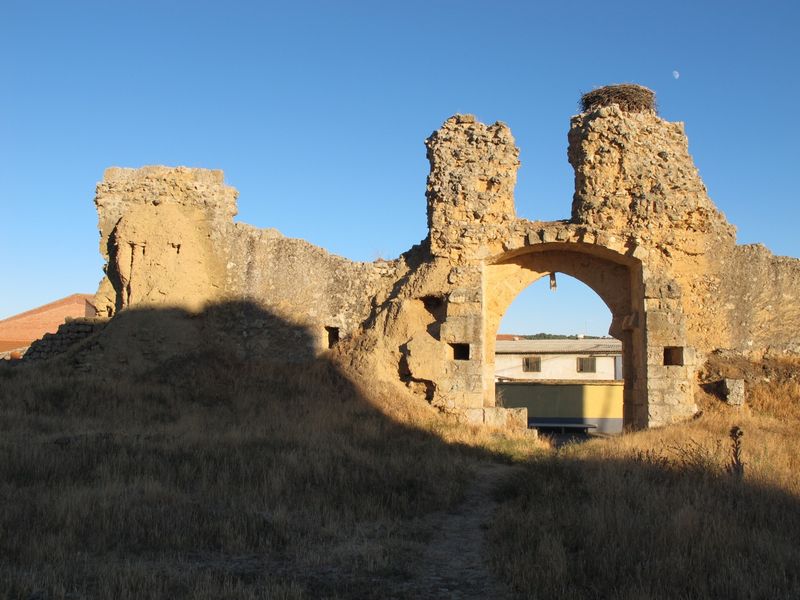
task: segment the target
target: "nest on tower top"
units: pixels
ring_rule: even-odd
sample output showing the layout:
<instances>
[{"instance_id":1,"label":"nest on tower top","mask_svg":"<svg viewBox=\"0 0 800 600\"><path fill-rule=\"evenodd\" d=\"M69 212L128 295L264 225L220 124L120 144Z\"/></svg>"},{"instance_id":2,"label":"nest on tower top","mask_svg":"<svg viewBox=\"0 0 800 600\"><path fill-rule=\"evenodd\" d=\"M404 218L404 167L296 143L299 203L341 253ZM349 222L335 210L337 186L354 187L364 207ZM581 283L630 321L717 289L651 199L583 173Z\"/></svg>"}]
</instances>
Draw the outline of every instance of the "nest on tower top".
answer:
<instances>
[{"instance_id":1,"label":"nest on tower top","mask_svg":"<svg viewBox=\"0 0 800 600\"><path fill-rule=\"evenodd\" d=\"M655 92L645 87L634 84L616 84L602 87L583 94L580 101L582 112L588 112L596 110L602 107L617 104L621 110L628 112L642 112L649 111L656 112Z\"/></svg>"}]
</instances>

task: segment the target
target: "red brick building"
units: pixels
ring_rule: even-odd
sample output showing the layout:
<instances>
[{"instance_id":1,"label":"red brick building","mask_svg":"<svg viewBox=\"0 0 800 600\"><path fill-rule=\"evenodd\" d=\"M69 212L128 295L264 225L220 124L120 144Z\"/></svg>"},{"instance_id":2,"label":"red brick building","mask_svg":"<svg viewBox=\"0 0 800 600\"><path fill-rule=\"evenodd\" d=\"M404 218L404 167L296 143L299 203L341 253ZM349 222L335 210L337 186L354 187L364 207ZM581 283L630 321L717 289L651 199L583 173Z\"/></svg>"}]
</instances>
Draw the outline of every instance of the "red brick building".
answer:
<instances>
[{"instance_id":1,"label":"red brick building","mask_svg":"<svg viewBox=\"0 0 800 600\"><path fill-rule=\"evenodd\" d=\"M95 317L95 311L93 303L94 296L87 294L75 294L19 314L0 321L0 353L29 346L33 341L39 339L46 333L54 333L67 318L86 317Z\"/></svg>"}]
</instances>

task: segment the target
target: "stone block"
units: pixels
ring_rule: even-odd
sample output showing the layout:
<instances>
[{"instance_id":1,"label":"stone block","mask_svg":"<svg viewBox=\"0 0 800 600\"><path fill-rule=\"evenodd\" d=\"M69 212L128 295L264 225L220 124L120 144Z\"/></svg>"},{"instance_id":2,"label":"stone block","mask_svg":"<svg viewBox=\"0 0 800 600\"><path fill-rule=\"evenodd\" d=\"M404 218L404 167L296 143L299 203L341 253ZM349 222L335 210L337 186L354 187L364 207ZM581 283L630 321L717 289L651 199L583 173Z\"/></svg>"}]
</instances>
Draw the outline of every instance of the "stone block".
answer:
<instances>
[{"instance_id":1,"label":"stone block","mask_svg":"<svg viewBox=\"0 0 800 600\"><path fill-rule=\"evenodd\" d=\"M464 418L467 423L472 424L479 425L483 424L484 420L484 410L481 408L468 408L463 411Z\"/></svg>"},{"instance_id":2,"label":"stone block","mask_svg":"<svg viewBox=\"0 0 800 600\"><path fill-rule=\"evenodd\" d=\"M648 378L648 386L649 390L661 392L673 389L676 383L675 379L668 377L656 377L652 376Z\"/></svg>"},{"instance_id":3,"label":"stone block","mask_svg":"<svg viewBox=\"0 0 800 600\"><path fill-rule=\"evenodd\" d=\"M681 292L679 285L674 281L662 277L652 276L646 278L644 282L645 286L645 298L662 298L673 299L680 298Z\"/></svg>"},{"instance_id":4,"label":"stone block","mask_svg":"<svg viewBox=\"0 0 800 600\"><path fill-rule=\"evenodd\" d=\"M649 312L652 311L658 311L662 309L662 300L659 298L644 298L644 304L645 310Z\"/></svg>"},{"instance_id":5,"label":"stone block","mask_svg":"<svg viewBox=\"0 0 800 600\"><path fill-rule=\"evenodd\" d=\"M484 423L490 427L503 428L505 427L505 415L502 408L498 407L483 407L484 419Z\"/></svg>"},{"instance_id":6,"label":"stone block","mask_svg":"<svg viewBox=\"0 0 800 600\"><path fill-rule=\"evenodd\" d=\"M445 346L426 333L419 334L407 343L406 348L406 357L408 366L411 373L414 378L422 380L435 380L442 375L442 369L445 359Z\"/></svg>"},{"instance_id":7,"label":"stone block","mask_svg":"<svg viewBox=\"0 0 800 600\"><path fill-rule=\"evenodd\" d=\"M745 403L745 384L743 379L733 379L727 378L722 380L721 390L726 403L731 406L742 407Z\"/></svg>"},{"instance_id":8,"label":"stone block","mask_svg":"<svg viewBox=\"0 0 800 600\"><path fill-rule=\"evenodd\" d=\"M635 258L639 260L644 261L649 257L649 250L647 247L640 245L636 245L632 250L631 255Z\"/></svg>"},{"instance_id":9,"label":"stone block","mask_svg":"<svg viewBox=\"0 0 800 600\"><path fill-rule=\"evenodd\" d=\"M542 241L546 243L552 242L556 241L556 232L552 229L543 229L540 233Z\"/></svg>"},{"instance_id":10,"label":"stone block","mask_svg":"<svg viewBox=\"0 0 800 600\"><path fill-rule=\"evenodd\" d=\"M528 413L527 408L506 408L507 414L506 425L508 429L519 430L527 430L528 426Z\"/></svg>"},{"instance_id":11,"label":"stone block","mask_svg":"<svg viewBox=\"0 0 800 600\"><path fill-rule=\"evenodd\" d=\"M503 429L509 429L522 430L527 429L527 408L522 408L487 407L483 409L484 414L483 421L487 426Z\"/></svg>"},{"instance_id":12,"label":"stone block","mask_svg":"<svg viewBox=\"0 0 800 600\"><path fill-rule=\"evenodd\" d=\"M483 384L483 379L480 371L480 367L476 361L471 361L469 372L470 370L472 374L466 376L467 390L472 393L481 394L482 396Z\"/></svg>"},{"instance_id":13,"label":"stone block","mask_svg":"<svg viewBox=\"0 0 800 600\"><path fill-rule=\"evenodd\" d=\"M481 322L480 315L464 315L455 317L448 317L445 323L441 324L440 334L443 341L458 343L467 343L480 340Z\"/></svg>"},{"instance_id":14,"label":"stone block","mask_svg":"<svg viewBox=\"0 0 800 600\"><path fill-rule=\"evenodd\" d=\"M662 426L670 422L670 417L673 411L672 407L661 404L656 404L651 401L651 402L647 408L647 422L644 426L655 427Z\"/></svg>"},{"instance_id":15,"label":"stone block","mask_svg":"<svg viewBox=\"0 0 800 600\"><path fill-rule=\"evenodd\" d=\"M648 311L646 317L647 338L649 345L676 346L682 346L685 336L685 327L683 321L678 314L665 311Z\"/></svg>"},{"instance_id":16,"label":"stone block","mask_svg":"<svg viewBox=\"0 0 800 600\"><path fill-rule=\"evenodd\" d=\"M483 404L483 396L481 392L471 392L462 389L462 390L458 397L456 404L461 407L472 409L482 408Z\"/></svg>"},{"instance_id":17,"label":"stone block","mask_svg":"<svg viewBox=\"0 0 800 600\"><path fill-rule=\"evenodd\" d=\"M665 390L662 395L662 401L664 405L672 407L678 406L684 404L686 404L689 399L686 393L678 389Z\"/></svg>"},{"instance_id":18,"label":"stone block","mask_svg":"<svg viewBox=\"0 0 800 600\"><path fill-rule=\"evenodd\" d=\"M480 304L469 302L467 303L457 304L449 303L446 305L445 312L445 321L458 319L463 317L470 318L477 318L480 314Z\"/></svg>"},{"instance_id":19,"label":"stone block","mask_svg":"<svg viewBox=\"0 0 800 600\"><path fill-rule=\"evenodd\" d=\"M456 288L452 290L448 296L448 302L454 304L475 303L479 303L481 300L481 291L480 287L476 285L474 288Z\"/></svg>"},{"instance_id":20,"label":"stone block","mask_svg":"<svg viewBox=\"0 0 800 600\"><path fill-rule=\"evenodd\" d=\"M689 366L693 366L697 364L697 354L695 348L690 346L685 346L683 349L683 353L684 365Z\"/></svg>"}]
</instances>

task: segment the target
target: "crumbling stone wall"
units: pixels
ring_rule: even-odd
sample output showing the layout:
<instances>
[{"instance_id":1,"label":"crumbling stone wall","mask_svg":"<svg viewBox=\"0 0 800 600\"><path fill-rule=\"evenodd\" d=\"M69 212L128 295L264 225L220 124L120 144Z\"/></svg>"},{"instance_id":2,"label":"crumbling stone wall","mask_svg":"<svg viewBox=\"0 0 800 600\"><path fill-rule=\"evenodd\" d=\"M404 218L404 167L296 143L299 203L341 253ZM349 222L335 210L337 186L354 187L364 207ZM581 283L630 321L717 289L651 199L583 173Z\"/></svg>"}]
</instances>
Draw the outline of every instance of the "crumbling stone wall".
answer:
<instances>
[{"instance_id":1,"label":"crumbling stone wall","mask_svg":"<svg viewBox=\"0 0 800 600\"><path fill-rule=\"evenodd\" d=\"M660 308L672 305L679 299L689 343L704 354L718 348L727 348L745 352L769 347L796 352L800 347L796 331L799 324L800 260L774 256L761 245L736 246L735 229L712 203L689 153L683 123L667 123L650 111L626 113L614 105L573 118L570 134L569 159L576 172L572 222L599 224L604 228L625 235L649 270L673 279L675 290L659 297Z\"/></svg>"},{"instance_id":2,"label":"crumbling stone wall","mask_svg":"<svg viewBox=\"0 0 800 600\"><path fill-rule=\"evenodd\" d=\"M473 115L457 115L447 120L426 142L431 169L427 184L428 220L430 235L430 249L433 256L450 258L455 262L468 260L480 245L489 241L502 241L507 234L508 225L516 218L513 194L519 162L519 151L508 127L500 122L490 126L477 122Z\"/></svg>"},{"instance_id":3,"label":"crumbling stone wall","mask_svg":"<svg viewBox=\"0 0 800 600\"><path fill-rule=\"evenodd\" d=\"M374 303L381 303L403 271L402 261L377 261L373 263L354 262L331 254L303 240L287 238L274 230L265 232L250 226L237 223L231 230L224 252L226 263L226 280L224 293L227 298L246 298L257 302L288 322L307 327L321 350L327 348L327 332L335 328L341 337L352 335L370 316Z\"/></svg>"},{"instance_id":4,"label":"crumbling stone wall","mask_svg":"<svg viewBox=\"0 0 800 600\"><path fill-rule=\"evenodd\" d=\"M328 253L302 240L286 238L274 229L263 230L234 221L238 191L224 184L222 172L187 168L147 167L140 169L110 168L97 188L95 203L98 209L101 253L107 261L95 301L99 313L110 317L127 308L156 306L180 308L198 312L211 303L231 300L252 299L286 321L309 328L316 351L327 349L329 328L337 328L342 335L352 333L369 316L373 302L380 302L399 275L398 267L403 261L366 263L356 263ZM284 351L290 355L294 349L288 346Z\"/></svg>"},{"instance_id":5,"label":"crumbling stone wall","mask_svg":"<svg viewBox=\"0 0 800 600\"><path fill-rule=\"evenodd\" d=\"M104 318L71 318L61 325L55 333L47 333L40 339L33 342L30 347L26 349L24 356L26 361L39 361L49 359L66 352L93 335L103 330L108 320Z\"/></svg>"},{"instance_id":6,"label":"crumbling stone wall","mask_svg":"<svg viewBox=\"0 0 800 600\"><path fill-rule=\"evenodd\" d=\"M774 257L762 246L736 246L734 229L710 201L690 155L682 124L662 121L651 108L614 103L611 99L571 119L568 157L576 173L571 218L549 223L516 218L513 195L520 154L508 127L500 122L488 127L467 114L451 117L426 142L431 169L427 184L429 237L396 260L360 263L334 256L306 242L234 222L236 191L224 184L220 171L159 167L108 170L97 190L102 252L108 263L96 304L109 317L134 306L169 306L196 311L213 302L246 300L304 332L302 349L284 340L285 351L301 358L325 352L339 338L336 353L367 377L401 382L440 409L457 413L471 421L503 426L524 424L524 415L494 405L494 340L501 317L520 291L539 278L559 271L578 278L597 292L612 312L611 334L623 342L625 369L625 423L630 427L660 426L694 413L693 379L705 355L718 348L750 351L767 348L798 351L800 260ZM245 335L269 338L270 332L245 323Z\"/></svg>"},{"instance_id":7,"label":"crumbling stone wall","mask_svg":"<svg viewBox=\"0 0 800 600\"><path fill-rule=\"evenodd\" d=\"M769 349L800 354L800 262L794 258L772 255L768 249L759 244L730 247L718 256L718 270L716 276L707 275L706 286L695 288L695 295L710 307L706 314L710 320L702 324L700 347L707 352L719 348L732 349L740 352L757 354Z\"/></svg>"}]
</instances>

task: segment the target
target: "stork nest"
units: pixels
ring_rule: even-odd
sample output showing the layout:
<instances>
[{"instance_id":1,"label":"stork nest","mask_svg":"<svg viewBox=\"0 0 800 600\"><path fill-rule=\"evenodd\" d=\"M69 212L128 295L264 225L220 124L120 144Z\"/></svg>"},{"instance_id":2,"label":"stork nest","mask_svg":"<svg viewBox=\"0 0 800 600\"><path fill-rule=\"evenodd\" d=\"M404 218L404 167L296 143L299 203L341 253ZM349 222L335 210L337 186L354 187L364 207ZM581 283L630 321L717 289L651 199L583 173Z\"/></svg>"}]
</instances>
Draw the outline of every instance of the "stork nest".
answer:
<instances>
[{"instance_id":1,"label":"stork nest","mask_svg":"<svg viewBox=\"0 0 800 600\"><path fill-rule=\"evenodd\" d=\"M594 111L602 107L617 104L622 111L633 112L657 111L654 91L645 87L634 84L617 84L602 87L583 94L580 101L582 112Z\"/></svg>"}]
</instances>

